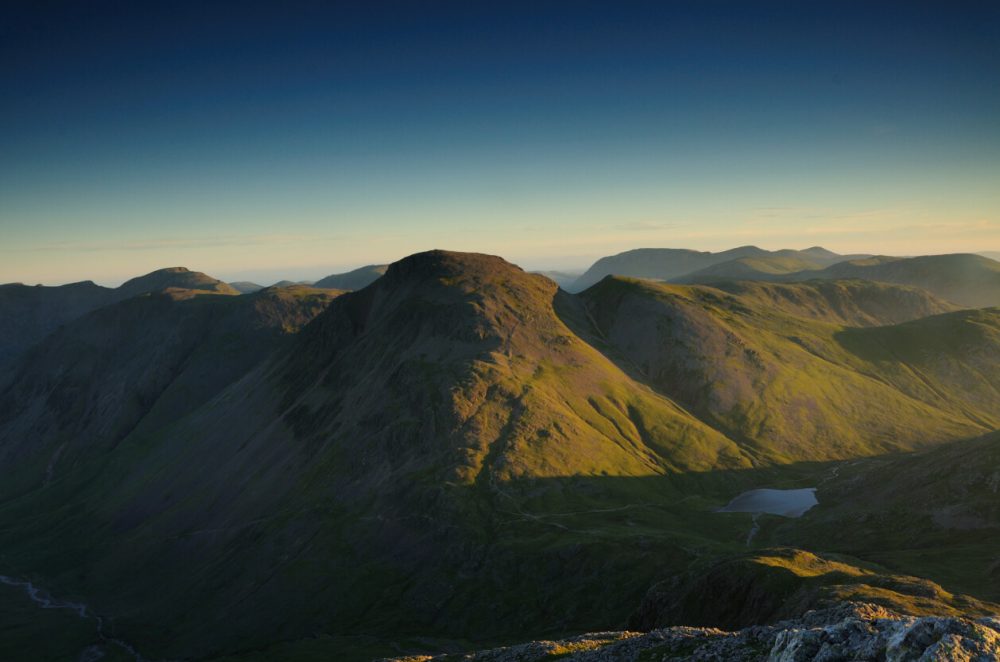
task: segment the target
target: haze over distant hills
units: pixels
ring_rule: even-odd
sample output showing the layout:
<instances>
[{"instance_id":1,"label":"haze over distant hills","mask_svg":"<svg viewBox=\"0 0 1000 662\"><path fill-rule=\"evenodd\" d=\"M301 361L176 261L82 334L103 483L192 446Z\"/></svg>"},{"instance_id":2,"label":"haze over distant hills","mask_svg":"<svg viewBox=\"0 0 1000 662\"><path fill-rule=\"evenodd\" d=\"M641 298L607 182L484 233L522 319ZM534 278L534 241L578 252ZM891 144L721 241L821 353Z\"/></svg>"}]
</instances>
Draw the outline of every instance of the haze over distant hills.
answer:
<instances>
[{"instance_id":1,"label":"haze over distant hills","mask_svg":"<svg viewBox=\"0 0 1000 662\"><path fill-rule=\"evenodd\" d=\"M686 249L652 248L642 248L599 259L571 286L570 291L581 291L608 275L615 275L662 280L670 280L719 264L748 259L750 265L772 265L761 269L765 271L776 270L782 272L824 267L856 256L840 256L821 247L798 250L787 249L770 251L753 246L743 246L717 253L695 251Z\"/></svg>"},{"instance_id":2,"label":"haze over distant hills","mask_svg":"<svg viewBox=\"0 0 1000 662\"><path fill-rule=\"evenodd\" d=\"M991 263L960 256L840 261L850 278L783 282L723 279L707 284L677 284L611 274L577 295L491 255L431 251L348 275L372 282L351 292L299 285L275 286L244 296L204 274L171 268L129 282L128 293L82 284L85 312L20 337L0 398L0 575L24 577L114 620L115 634L150 658L291 659L311 653L356 660L406 650L460 650L467 644L623 627L631 616L661 625L686 622L740 626L838 601L873 601L900 613L982 614L1000 599L1000 585L982 580L994 563L987 545L955 531L1000 529L999 515L988 507L1000 401L1000 309L971 309L918 287L858 278L872 265L960 293L980 280L950 280L955 263L989 276ZM816 487L819 505L800 520L715 511L745 489L783 486ZM763 252L747 247L724 256L758 272L836 259L823 250ZM71 289L7 286L26 319L71 299ZM686 267L723 255L661 250L639 254L645 273L674 273L674 256ZM75 653L92 644L93 633L63 625L47 645ZM916 497L870 504L885 474ZM0 647L0 658L33 635L31 626L14 624ZM676 599L709 587L718 604ZM776 584L785 592L770 612L755 596L773 596ZM922 479L920 490L894 475L895 468ZM971 453L982 460L974 473L964 472ZM952 554L961 564L936 562Z\"/></svg>"},{"instance_id":3,"label":"haze over distant hills","mask_svg":"<svg viewBox=\"0 0 1000 662\"><path fill-rule=\"evenodd\" d=\"M724 280L765 280L789 282L816 279L840 279L853 278L920 287L958 304L975 307L1000 305L1000 263L982 256L971 254L956 254L900 258L882 256L841 261L824 269L786 270L768 268L768 264L753 264L742 261L721 264L674 279L676 282L709 283Z\"/></svg>"},{"instance_id":4,"label":"haze over distant hills","mask_svg":"<svg viewBox=\"0 0 1000 662\"><path fill-rule=\"evenodd\" d=\"M638 249L600 259L579 279L569 287L570 291L580 291L611 274L672 282L712 284L729 281L754 280L781 282L798 282L816 279L858 279L920 287L957 304L976 307L1000 305L1000 262L975 254L932 255L905 258L885 256L843 256L817 246L803 251L790 250L766 251L750 245L717 253L707 253L678 249Z\"/></svg>"}]
</instances>

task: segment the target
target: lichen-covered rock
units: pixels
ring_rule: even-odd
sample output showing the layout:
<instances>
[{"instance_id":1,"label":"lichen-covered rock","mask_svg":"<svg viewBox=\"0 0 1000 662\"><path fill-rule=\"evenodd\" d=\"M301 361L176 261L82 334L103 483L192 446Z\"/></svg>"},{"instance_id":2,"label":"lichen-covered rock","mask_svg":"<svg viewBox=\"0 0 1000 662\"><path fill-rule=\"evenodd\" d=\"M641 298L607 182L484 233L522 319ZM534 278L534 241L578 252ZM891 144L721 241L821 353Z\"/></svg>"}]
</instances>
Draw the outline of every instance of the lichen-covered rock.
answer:
<instances>
[{"instance_id":1,"label":"lichen-covered rock","mask_svg":"<svg viewBox=\"0 0 1000 662\"><path fill-rule=\"evenodd\" d=\"M423 656L396 658L395 662L423 662L429 660L475 662L531 662L555 659L588 662L674 661L715 662L990 662L1000 660L1000 618L971 619L948 617L912 617L895 614L875 604L845 603L835 607L809 612L801 618L765 626L755 626L732 632L711 628L675 627L654 630L648 633L622 632L593 633L559 641L541 641L461 655Z\"/></svg>"}]
</instances>

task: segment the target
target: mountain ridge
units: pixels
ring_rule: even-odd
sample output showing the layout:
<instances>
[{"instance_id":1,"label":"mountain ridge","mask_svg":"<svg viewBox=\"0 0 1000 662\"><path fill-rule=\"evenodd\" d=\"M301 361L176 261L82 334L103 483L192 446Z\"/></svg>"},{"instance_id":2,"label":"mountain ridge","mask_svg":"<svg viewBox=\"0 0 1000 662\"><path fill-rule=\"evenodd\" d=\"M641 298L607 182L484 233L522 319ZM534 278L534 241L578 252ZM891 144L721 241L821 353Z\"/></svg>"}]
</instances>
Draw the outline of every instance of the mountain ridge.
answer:
<instances>
[{"instance_id":1,"label":"mountain ridge","mask_svg":"<svg viewBox=\"0 0 1000 662\"><path fill-rule=\"evenodd\" d=\"M18 284L0 285L0 369L10 366L22 352L43 339L49 333L61 325L89 312L134 296L172 289L194 296L199 293L226 295L236 295L238 291L230 286L200 272L191 271L183 267L172 267L154 271L127 281L117 288L106 288L87 281L52 287L39 285L29 286Z\"/></svg>"},{"instance_id":2,"label":"mountain ridge","mask_svg":"<svg viewBox=\"0 0 1000 662\"><path fill-rule=\"evenodd\" d=\"M385 273L389 265L381 264L373 264L364 266L347 272L329 275L317 281L313 286L317 287L344 290L356 290L365 287Z\"/></svg>"},{"instance_id":3,"label":"mountain ridge","mask_svg":"<svg viewBox=\"0 0 1000 662\"><path fill-rule=\"evenodd\" d=\"M842 256L817 246L801 251L790 249L770 251L749 245L726 250L716 253L686 249L656 248L640 248L601 258L594 263L568 290L576 292L585 290L605 276L614 275L661 280L670 280L720 264L740 260L799 260L801 264L824 266L857 256Z\"/></svg>"},{"instance_id":4,"label":"mountain ridge","mask_svg":"<svg viewBox=\"0 0 1000 662\"><path fill-rule=\"evenodd\" d=\"M842 261L822 269L810 269L795 271L768 271L743 263L736 264L730 263L722 264L672 279L680 283L710 283L729 280L758 280L784 282L797 282L815 279L843 279L854 278L923 288L942 298L964 306L983 307L1000 305L1000 262L975 254L946 254L903 258L876 256L863 259Z\"/></svg>"}]
</instances>

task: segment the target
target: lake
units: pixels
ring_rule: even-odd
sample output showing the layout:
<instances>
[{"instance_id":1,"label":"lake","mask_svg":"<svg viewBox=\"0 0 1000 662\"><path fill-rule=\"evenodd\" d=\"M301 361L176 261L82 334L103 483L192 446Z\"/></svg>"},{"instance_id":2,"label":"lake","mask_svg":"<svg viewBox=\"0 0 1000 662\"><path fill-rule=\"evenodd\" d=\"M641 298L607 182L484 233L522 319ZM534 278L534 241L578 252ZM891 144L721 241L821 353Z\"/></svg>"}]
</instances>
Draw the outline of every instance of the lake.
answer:
<instances>
[{"instance_id":1,"label":"lake","mask_svg":"<svg viewBox=\"0 0 1000 662\"><path fill-rule=\"evenodd\" d=\"M817 488L808 488L784 490L763 488L751 490L743 493L734 498L725 506L721 508L716 512L732 512L765 513L794 518L799 517L818 503L815 494Z\"/></svg>"}]
</instances>

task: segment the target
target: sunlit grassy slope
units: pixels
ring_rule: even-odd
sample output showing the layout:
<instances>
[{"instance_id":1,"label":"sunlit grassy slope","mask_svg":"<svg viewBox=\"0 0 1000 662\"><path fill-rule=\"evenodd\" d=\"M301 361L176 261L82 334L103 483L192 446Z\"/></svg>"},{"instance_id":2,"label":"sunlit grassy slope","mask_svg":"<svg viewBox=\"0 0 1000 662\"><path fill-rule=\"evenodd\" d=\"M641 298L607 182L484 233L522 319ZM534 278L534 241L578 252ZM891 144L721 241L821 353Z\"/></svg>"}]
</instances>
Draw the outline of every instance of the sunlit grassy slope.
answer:
<instances>
[{"instance_id":1,"label":"sunlit grassy slope","mask_svg":"<svg viewBox=\"0 0 1000 662\"><path fill-rule=\"evenodd\" d=\"M993 386L1000 377L1000 311L954 312L885 327L847 327L844 322L879 323L880 311L890 307L896 320L909 308L918 315L938 307L934 299L873 284L811 284L742 286L729 292L702 286L679 286L610 277L581 295L587 308L594 336L633 373L728 435L758 450L761 456L775 461L834 459L861 456L971 436L1000 426L1000 392Z\"/></svg>"}]
</instances>

